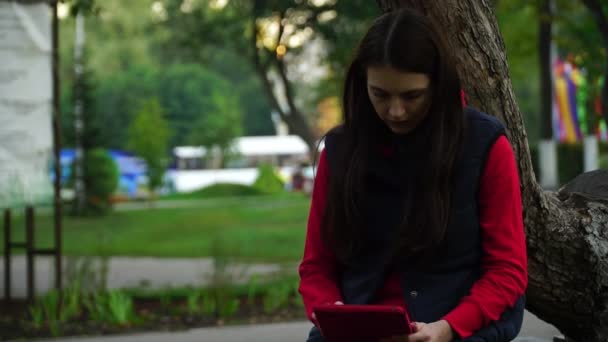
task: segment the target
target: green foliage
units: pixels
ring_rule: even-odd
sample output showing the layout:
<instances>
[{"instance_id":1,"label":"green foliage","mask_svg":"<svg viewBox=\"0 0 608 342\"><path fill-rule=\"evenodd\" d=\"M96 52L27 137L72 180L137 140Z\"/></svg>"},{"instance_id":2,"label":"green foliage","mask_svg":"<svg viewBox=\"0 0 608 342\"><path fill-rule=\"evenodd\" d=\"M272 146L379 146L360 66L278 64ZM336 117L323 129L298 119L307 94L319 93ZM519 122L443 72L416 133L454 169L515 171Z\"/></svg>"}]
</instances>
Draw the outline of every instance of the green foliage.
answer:
<instances>
[{"instance_id":1,"label":"green foliage","mask_svg":"<svg viewBox=\"0 0 608 342\"><path fill-rule=\"evenodd\" d=\"M539 138L540 132L540 93L539 89L540 79L540 74L538 44L538 14L534 2L518 0L512 1L500 1L496 10L496 15L505 44L509 66L509 72L519 107L523 116L528 137L531 145L535 145Z\"/></svg>"},{"instance_id":2,"label":"green foliage","mask_svg":"<svg viewBox=\"0 0 608 342\"><path fill-rule=\"evenodd\" d=\"M218 309L218 317L223 318L223 319L232 317L238 310L240 305L240 302L238 298L230 297L223 297L219 302L220 305Z\"/></svg>"},{"instance_id":3,"label":"green foliage","mask_svg":"<svg viewBox=\"0 0 608 342\"><path fill-rule=\"evenodd\" d=\"M260 192L269 194L282 192L284 190L284 186L283 182L277 174L273 166L268 164L261 164L258 168L258 176L254 183L253 187L259 190Z\"/></svg>"},{"instance_id":4,"label":"green foliage","mask_svg":"<svg viewBox=\"0 0 608 342\"><path fill-rule=\"evenodd\" d=\"M135 65L130 67L122 72L109 75L106 75L104 79L100 80L96 93L97 103L97 111L102 114L99 119L104 134L109 136L103 140L107 141L107 148L126 149L129 137L128 134L128 129L141 107L141 99L147 99L158 97L159 93L159 78L157 70L148 66L142 65Z\"/></svg>"},{"instance_id":5,"label":"green foliage","mask_svg":"<svg viewBox=\"0 0 608 342\"><path fill-rule=\"evenodd\" d=\"M328 76L336 84L340 83L346 65L357 42L375 15L380 12L373 1L361 0L329 2L319 5L311 1L291 1L275 0L261 1L237 0L229 1L223 8L217 8L206 2L192 3L187 12L182 9L182 0L169 0L164 2L167 16L163 23L170 33L166 42L171 48L166 49L172 54L190 61L213 61L217 52L228 51L241 57L261 82L254 86L258 89L257 93L265 95L275 111L280 110L277 99L286 94L271 87L268 83L267 75L272 74L278 75L288 70L291 77L282 87L288 88L287 101L299 108L289 108L287 112L296 111L300 113L314 113L316 109L315 99L339 94L339 86L331 87L333 94L317 92L316 85L305 86L297 81L308 76L307 72L301 72L293 67L299 59L307 58L304 53L308 43L317 38L315 44L323 41L322 50L330 55L323 57L320 63L329 69ZM272 22L278 23L287 29L276 30L283 34L279 38L269 27ZM280 43L287 49L284 57L275 52ZM266 116L270 116L271 111L266 111ZM252 23L257 23L255 30ZM304 126L309 121L304 120Z\"/></svg>"},{"instance_id":6,"label":"green foliage","mask_svg":"<svg viewBox=\"0 0 608 342\"><path fill-rule=\"evenodd\" d=\"M167 312L169 311L170 305L171 307L172 298L169 294L165 292L161 297L160 295L160 305L163 310Z\"/></svg>"},{"instance_id":7,"label":"green foliage","mask_svg":"<svg viewBox=\"0 0 608 342\"><path fill-rule=\"evenodd\" d=\"M132 298L126 294L120 291L109 291L108 294L108 309L112 322L118 324L125 324L129 323L132 319L134 315Z\"/></svg>"},{"instance_id":8,"label":"green foliage","mask_svg":"<svg viewBox=\"0 0 608 342\"><path fill-rule=\"evenodd\" d=\"M512 0L498 2L496 13L502 36L506 46L510 75L517 98L520 110L523 114L530 143L534 145L538 141L540 128L539 53L538 41L539 13L540 1ZM588 84L597 85L597 78L602 74L607 55L607 49L598 49L598 43L601 39L591 13L585 7L581 1L555 0L555 13L552 18L553 32L552 37L559 57L563 59L571 57L578 66L587 70ZM589 93L595 93L598 89L589 89ZM608 7L604 10L608 13Z\"/></svg>"},{"instance_id":9,"label":"green foliage","mask_svg":"<svg viewBox=\"0 0 608 342\"><path fill-rule=\"evenodd\" d=\"M34 325L38 327L47 326L53 336L59 336L62 322L64 324L66 316L61 314L61 298L59 292L55 290L51 290L41 298L37 299L35 303L29 309Z\"/></svg>"},{"instance_id":10,"label":"green foliage","mask_svg":"<svg viewBox=\"0 0 608 342\"><path fill-rule=\"evenodd\" d=\"M119 171L117 165L107 151L101 148L97 148L86 152L84 160L84 181L87 199L87 209L95 213L106 213L111 207L111 196L117 188L119 179Z\"/></svg>"},{"instance_id":11,"label":"green foliage","mask_svg":"<svg viewBox=\"0 0 608 342\"><path fill-rule=\"evenodd\" d=\"M201 297L200 292L196 291L194 291L188 295L186 300L188 313L192 314L193 315L201 314L202 312Z\"/></svg>"},{"instance_id":12,"label":"green foliage","mask_svg":"<svg viewBox=\"0 0 608 342\"><path fill-rule=\"evenodd\" d=\"M213 292L208 290L202 292L202 312L204 315L211 316L215 316L217 311L217 306L216 299Z\"/></svg>"},{"instance_id":13,"label":"green foliage","mask_svg":"<svg viewBox=\"0 0 608 342\"><path fill-rule=\"evenodd\" d=\"M265 313L270 314L281 308L289 306L289 300L293 292L292 293L293 286L289 283L279 283L267 289L263 299L263 307Z\"/></svg>"},{"instance_id":14,"label":"green foliage","mask_svg":"<svg viewBox=\"0 0 608 342\"><path fill-rule=\"evenodd\" d=\"M114 290L113 291L103 292L95 292L85 297L84 304L90 319L94 321L123 325L131 322L135 319L135 314L133 308L133 302L131 296L122 291Z\"/></svg>"},{"instance_id":15,"label":"green foliage","mask_svg":"<svg viewBox=\"0 0 608 342\"><path fill-rule=\"evenodd\" d=\"M39 329L43 327L45 321L45 317L43 307L40 305L32 305L34 306L30 306L29 311L32 324L34 328Z\"/></svg>"},{"instance_id":16,"label":"green foliage","mask_svg":"<svg viewBox=\"0 0 608 342\"><path fill-rule=\"evenodd\" d=\"M129 128L129 137L128 144L129 148L146 161L148 172L150 190L153 191L161 184L165 168L165 162L168 151L168 143L171 135L171 131L167 122L163 115L163 111L157 99L150 99L142 103L142 104L134 120Z\"/></svg>"},{"instance_id":17,"label":"green foliage","mask_svg":"<svg viewBox=\"0 0 608 342\"><path fill-rule=\"evenodd\" d=\"M197 144L217 144L226 145L234 136L242 134L241 106L238 94L227 81L216 73L199 65L191 64L175 64L159 70L146 66L134 66L122 73L111 76L100 82L96 96L104 101L98 101L98 111L103 114L100 118L105 134L111 134L109 146L115 148L125 148L128 137L128 128L141 110L141 99L150 99L157 98L160 103L164 116L173 134L169 137L169 146L187 145L198 139Z\"/></svg>"},{"instance_id":18,"label":"green foliage","mask_svg":"<svg viewBox=\"0 0 608 342\"><path fill-rule=\"evenodd\" d=\"M81 308L82 294L81 289L79 284L72 284L63 291L62 296L63 296L61 309L59 315L59 322L66 322L71 319L77 317L81 314Z\"/></svg>"},{"instance_id":19,"label":"green foliage","mask_svg":"<svg viewBox=\"0 0 608 342\"><path fill-rule=\"evenodd\" d=\"M98 111L96 93L98 85L97 76L88 63L89 51L85 49L82 63L84 67L81 77L77 79L74 76L68 79L68 84L72 88L65 88L61 99L61 108L62 114L60 118L62 138L62 145L67 146L75 146L75 121L74 104L79 99L82 103L82 111L81 118L83 125L83 131L80 138L82 148L86 151L91 149L109 146L112 139L110 133L104 130L104 119L102 114Z\"/></svg>"},{"instance_id":20,"label":"green foliage","mask_svg":"<svg viewBox=\"0 0 608 342\"><path fill-rule=\"evenodd\" d=\"M164 109L167 114L167 118L175 134L171 140L171 146L190 144L207 146L218 145L223 149L227 148L234 137L240 135L242 131L241 110L238 97L228 82L216 73L203 68L195 64L176 64L166 69L160 74L159 83L159 98Z\"/></svg>"},{"instance_id":21,"label":"green foliage","mask_svg":"<svg viewBox=\"0 0 608 342\"><path fill-rule=\"evenodd\" d=\"M110 322L112 319L108 309L107 308L107 298L104 292L94 292L84 298L83 303L88 315L89 319L99 322Z\"/></svg>"},{"instance_id":22,"label":"green foliage","mask_svg":"<svg viewBox=\"0 0 608 342\"><path fill-rule=\"evenodd\" d=\"M259 275L255 274L250 277L250 278L248 282L247 291L247 301L249 305L255 305L255 297L257 293L259 285Z\"/></svg>"},{"instance_id":23,"label":"green foliage","mask_svg":"<svg viewBox=\"0 0 608 342\"><path fill-rule=\"evenodd\" d=\"M256 188L242 184L232 183L217 183L198 190L187 193L182 193L172 194L162 198L171 200L176 199L182 200L189 199L199 199L221 197L230 197L253 196L263 194Z\"/></svg>"}]
</instances>

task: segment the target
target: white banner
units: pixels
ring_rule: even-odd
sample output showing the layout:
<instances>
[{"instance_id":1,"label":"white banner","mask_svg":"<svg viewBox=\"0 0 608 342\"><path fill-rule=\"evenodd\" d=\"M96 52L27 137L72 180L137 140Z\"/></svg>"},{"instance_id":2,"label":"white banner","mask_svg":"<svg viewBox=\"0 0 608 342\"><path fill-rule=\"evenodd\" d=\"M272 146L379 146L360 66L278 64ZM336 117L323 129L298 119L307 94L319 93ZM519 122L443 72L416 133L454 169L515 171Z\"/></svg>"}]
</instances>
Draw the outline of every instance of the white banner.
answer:
<instances>
[{"instance_id":1,"label":"white banner","mask_svg":"<svg viewBox=\"0 0 608 342\"><path fill-rule=\"evenodd\" d=\"M47 3L22 4L11 2L0 1L0 208L9 208L48 203L52 201L53 189L49 174L52 157L52 98L51 9Z\"/></svg>"}]
</instances>

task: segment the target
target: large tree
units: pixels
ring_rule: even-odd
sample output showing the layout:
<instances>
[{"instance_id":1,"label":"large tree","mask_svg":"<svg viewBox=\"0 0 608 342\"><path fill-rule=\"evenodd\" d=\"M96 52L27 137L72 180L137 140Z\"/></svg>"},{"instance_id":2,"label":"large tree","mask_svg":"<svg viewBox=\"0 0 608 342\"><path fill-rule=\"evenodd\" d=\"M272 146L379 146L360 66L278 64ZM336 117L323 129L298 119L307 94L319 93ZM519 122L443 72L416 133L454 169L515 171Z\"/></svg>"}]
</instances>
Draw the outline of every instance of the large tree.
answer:
<instances>
[{"instance_id":1,"label":"large tree","mask_svg":"<svg viewBox=\"0 0 608 342\"><path fill-rule=\"evenodd\" d=\"M583 174L557 192L543 191L537 183L532 168L526 134L509 77L504 44L496 22L491 1L487 0L377 0L378 5L385 11L404 6L415 8L440 23L448 36L448 42L455 53L464 88L471 104L496 116L506 124L519 166L529 261L529 284L527 294L527 309L556 327L573 341L608 341L608 171L599 171Z\"/></svg>"}]
</instances>

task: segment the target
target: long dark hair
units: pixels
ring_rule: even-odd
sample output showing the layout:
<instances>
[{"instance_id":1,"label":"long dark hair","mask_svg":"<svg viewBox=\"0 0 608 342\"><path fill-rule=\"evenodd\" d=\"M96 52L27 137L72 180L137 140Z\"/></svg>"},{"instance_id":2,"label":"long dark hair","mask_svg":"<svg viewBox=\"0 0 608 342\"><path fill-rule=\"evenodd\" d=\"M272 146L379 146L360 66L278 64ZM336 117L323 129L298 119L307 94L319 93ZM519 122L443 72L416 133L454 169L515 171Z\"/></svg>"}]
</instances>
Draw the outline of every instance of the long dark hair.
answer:
<instances>
[{"instance_id":1,"label":"long dark hair","mask_svg":"<svg viewBox=\"0 0 608 342\"><path fill-rule=\"evenodd\" d=\"M454 166L462 147L465 123L460 94L460 83L454 60L447 47L444 39L429 19L411 10L402 9L382 15L376 19L360 43L345 78L343 98L344 123L340 128L340 139L336 149L339 153L332 155L335 175L331 176L326 210L322 225L323 238L342 263L347 263L360 252L365 243L366 222L362 205L366 192L364 176L371 162L369 157L377 152L378 144L391 133L375 112L367 92L367 68L371 66L389 66L400 71L422 73L429 76L431 97L426 117L414 131L408 134L414 136L419 152L415 162L417 170L413 175L415 187L409 191L409 200L404 200L403 219L394 247L398 254L422 260L443 242L451 208L450 190Z\"/></svg>"}]
</instances>

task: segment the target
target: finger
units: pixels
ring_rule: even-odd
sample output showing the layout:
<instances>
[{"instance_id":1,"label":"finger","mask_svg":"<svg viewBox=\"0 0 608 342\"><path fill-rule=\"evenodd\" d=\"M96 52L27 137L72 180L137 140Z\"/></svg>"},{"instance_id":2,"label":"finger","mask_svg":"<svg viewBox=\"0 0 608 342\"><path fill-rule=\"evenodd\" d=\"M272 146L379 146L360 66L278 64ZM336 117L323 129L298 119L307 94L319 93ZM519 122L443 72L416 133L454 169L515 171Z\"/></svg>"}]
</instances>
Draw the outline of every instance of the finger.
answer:
<instances>
[{"instance_id":1,"label":"finger","mask_svg":"<svg viewBox=\"0 0 608 342\"><path fill-rule=\"evenodd\" d=\"M314 325L318 327L319 325L318 320L317 322L316 314L313 312L311 316L312 322Z\"/></svg>"},{"instance_id":2,"label":"finger","mask_svg":"<svg viewBox=\"0 0 608 342\"><path fill-rule=\"evenodd\" d=\"M420 328L417 322L411 322L409 325L411 332L410 334L416 333L420 331Z\"/></svg>"},{"instance_id":3,"label":"finger","mask_svg":"<svg viewBox=\"0 0 608 342\"><path fill-rule=\"evenodd\" d=\"M343 305L345 304L341 301L337 301L333 304L338 305Z\"/></svg>"},{"instance_id":4,"label":"finger","mask_svg":"<svg viewBox=\"0 0 608 342\"><path fill-rule=\"evenodd\" d=\"M407 336L407 342L425 342L430 341L429 337L427 334L419 332L420 333L411 334Z\"/></svg>"}]
</instances>

